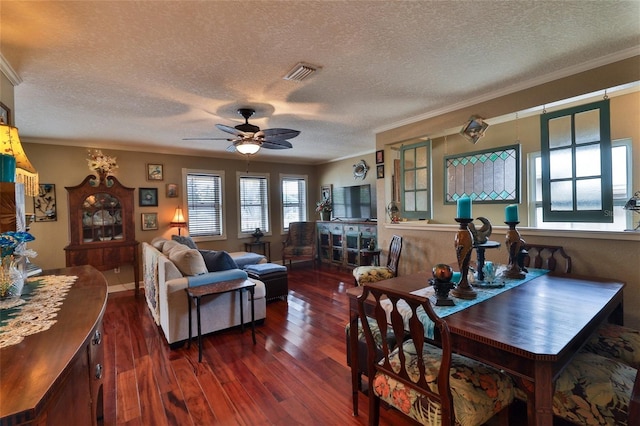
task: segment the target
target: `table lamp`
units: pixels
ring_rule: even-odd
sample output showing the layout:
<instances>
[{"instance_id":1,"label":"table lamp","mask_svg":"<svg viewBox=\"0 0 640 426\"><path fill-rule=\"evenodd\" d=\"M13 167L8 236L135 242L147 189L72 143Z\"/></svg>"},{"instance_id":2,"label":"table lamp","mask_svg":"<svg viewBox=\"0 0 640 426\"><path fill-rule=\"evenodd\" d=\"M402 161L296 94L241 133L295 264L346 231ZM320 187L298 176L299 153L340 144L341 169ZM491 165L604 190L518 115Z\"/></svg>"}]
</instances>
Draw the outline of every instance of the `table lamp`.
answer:
<instances>
[{"instance_id":1,"label":"table lamp","mask_svg":"<svg viewBox=\"0 0 640 426\"><path fill-rule=\"evenodd\" d=\"M177 227L178 229L179 237L181 234L181 228L185 228L187 227L187 223L184 217L182 210L180 206L178 206L175 211L174 216L170 223L170 227Z\"/></svg>"}]
</instances>

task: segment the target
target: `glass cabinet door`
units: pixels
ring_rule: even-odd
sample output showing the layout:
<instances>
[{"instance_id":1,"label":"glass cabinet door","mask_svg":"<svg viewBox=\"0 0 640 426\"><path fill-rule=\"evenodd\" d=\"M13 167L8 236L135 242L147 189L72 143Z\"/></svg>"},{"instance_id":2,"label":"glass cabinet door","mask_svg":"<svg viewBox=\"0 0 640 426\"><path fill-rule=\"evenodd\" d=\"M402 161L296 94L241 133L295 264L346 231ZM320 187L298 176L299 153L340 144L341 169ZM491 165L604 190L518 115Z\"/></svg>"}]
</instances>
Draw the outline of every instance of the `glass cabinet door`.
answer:
<instances>
[{"instance_id":1,"label":"glass cabinet door","mask_svg":"<svg viewBox=\"0 0 640 426\"><path fill-rule=\"evenodd\" d=\"M95 193L84 199L82 206L82 227L83 231L82 238L83 243L118 240L123 239L122 208L120 200L113 195L106 193Z\"/></svg>"}]
</instances>

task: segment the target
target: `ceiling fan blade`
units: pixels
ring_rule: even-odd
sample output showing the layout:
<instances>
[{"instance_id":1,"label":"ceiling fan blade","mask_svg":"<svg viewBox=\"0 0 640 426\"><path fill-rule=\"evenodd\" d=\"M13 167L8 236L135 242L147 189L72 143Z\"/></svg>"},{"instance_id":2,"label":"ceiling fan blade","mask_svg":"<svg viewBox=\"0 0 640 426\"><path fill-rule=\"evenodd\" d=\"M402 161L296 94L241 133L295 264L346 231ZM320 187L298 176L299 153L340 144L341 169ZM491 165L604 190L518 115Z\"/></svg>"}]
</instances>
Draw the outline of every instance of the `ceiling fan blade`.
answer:
<instances>
[{"instance_id":1,"label":"ceiling fan blade","mask_svg":"<svg viewBox=\"0 0 640 426\"><path fill-rule=\"evenodd\" d=\"M221 140L232 141L235 139L225 138L183 138L181 139L186 141L189 140L201 140L205 141L216 140Z\"/></svg>"},{"instance_id":2,"label":"ceiling fan blade","mask_svg":"<svg viewBox=\"0 0 640 426\"><path fill-rule=\"evenodd\" d=\"M215 126L220 130L238 136L244 136L246 133L233 127L228 126L221 124L216 124Z\"/></svg>"},{"instance_id":3,"label":"ceiling fan blade","mask_svg":"<svg viewBox=\"0 0 640 426\"><path fill-rule=\"evenodd\" d=\"M280 141L288 139L294 138L300 134L300 131L290 129L278 128L273 128L271 129L266 129L260 132L264 134L264 141L269 142Z\"/></svg>"},{"instance_id":4,"label":"ceiling fan blade","mask_svg":"<svg viewBox=\"0 0 640 426\"><path fill-rule=\"evenodd\" d=\"M237 152L236 148L234 144L230 145L226 148L227 153L228 152Z\"/></svg>"},{"instance_id":5,"label":"ceiling fan blade","mask_svg":"<svg viewBox=\"0 0 640 426\"><path fill-rule=\"evenodd\" d=\"M266 141L262 143L262 148L271 149L287 149L292 148L292 144L288 141L284 140L281 140L277 141L270 141L268 142Z\"/></svg>"}]
</instances>

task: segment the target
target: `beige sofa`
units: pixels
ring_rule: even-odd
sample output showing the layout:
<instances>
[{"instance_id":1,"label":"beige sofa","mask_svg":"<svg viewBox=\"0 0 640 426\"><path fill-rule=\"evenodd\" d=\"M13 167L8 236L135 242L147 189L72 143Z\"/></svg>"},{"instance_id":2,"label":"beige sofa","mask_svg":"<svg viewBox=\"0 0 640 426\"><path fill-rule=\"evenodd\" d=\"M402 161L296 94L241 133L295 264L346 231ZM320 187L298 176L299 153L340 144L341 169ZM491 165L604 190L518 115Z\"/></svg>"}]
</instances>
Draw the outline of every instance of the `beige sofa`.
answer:
<instances>
[{"instance_id":1,"label":"beige sofa","mask_svg":"<svg viewBox=\"0 0 640 426\"><path fill-rule=\"evenodd\" d=\"M237 278L241 275L246 278L246 272L236 269L213 272L208 272L203 257L197 249L192 249L175 241L158 238L149 243L142 242L145 295L150 310L156 322L162 329L168 343L172 344L186 340L189 334L188 299L185 290L186 286ZM240 325L240 308L238 300L242 297L245 324L251 321L251 306L249 292L232 292L202 299L201 310L202 335ZM264 283L258 280L249 279L256 283L254 298L255 320L260 321L266 317L266 295ZM197 319L195 306L191 306L193 334L197 333L196 324ZM245 256L244 252L232 253L232 257Z\"/></svg>"}]
</instances>

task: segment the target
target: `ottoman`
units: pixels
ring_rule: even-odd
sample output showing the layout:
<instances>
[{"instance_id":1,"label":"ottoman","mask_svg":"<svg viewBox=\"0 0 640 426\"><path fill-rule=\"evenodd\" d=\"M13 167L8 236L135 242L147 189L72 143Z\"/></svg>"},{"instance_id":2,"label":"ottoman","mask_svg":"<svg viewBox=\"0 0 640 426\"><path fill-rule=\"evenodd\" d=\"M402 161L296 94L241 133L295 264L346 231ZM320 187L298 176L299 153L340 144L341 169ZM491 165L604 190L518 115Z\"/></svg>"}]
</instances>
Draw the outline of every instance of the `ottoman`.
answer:
<instances>
[{"instance_id":1,"label":"ottoman","mask_svg":"<svg viewBox=\"0 0 640 426\"><path fill-rule=\"evenodd\" d=\"M277 299L281 299L286 301L288 294L288 278L287 269L285 266L272 263L259 263L245 266L244 270L246 271L249 277L262 281L264 283L266 292L266 301L268 302Z\"/></svg>"}]
</instances>

